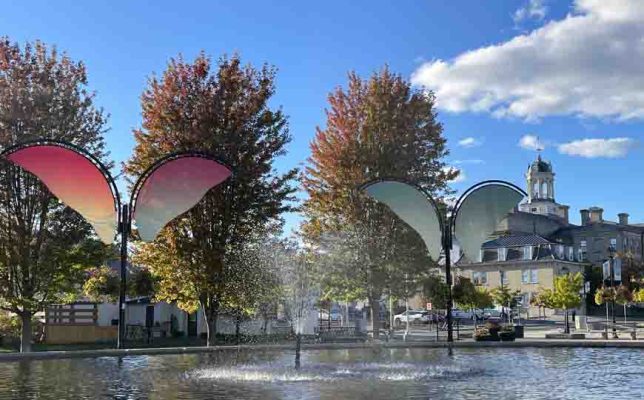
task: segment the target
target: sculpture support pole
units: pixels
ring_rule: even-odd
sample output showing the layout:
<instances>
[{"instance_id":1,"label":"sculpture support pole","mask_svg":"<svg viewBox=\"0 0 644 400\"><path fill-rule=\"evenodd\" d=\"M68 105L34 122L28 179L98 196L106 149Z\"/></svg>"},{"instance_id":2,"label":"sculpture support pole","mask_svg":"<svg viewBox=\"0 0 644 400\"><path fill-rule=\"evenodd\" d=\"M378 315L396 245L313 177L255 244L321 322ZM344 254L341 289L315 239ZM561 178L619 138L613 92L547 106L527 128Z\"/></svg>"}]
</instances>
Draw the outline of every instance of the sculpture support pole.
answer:
<instances>
[{"instance_id":1,"label":"sculpture support pole","mask_svg":"<svg viewBox=\"0 0 644 400\"><path fill-rule=\"evenodd\" d=\"M120 256L121 258L120 273L119 304L118 303L119 311L117 341L117 348L120 349L124 347L125 331L126 324L125 317L125 305L126 284L127 262L127 246L128 236L130 232L130 221L129 208L127 204L123 205L120 213L119 230L121 234L121 241Z\"/></svg>"},{"instance_id":2,"label":"sculpture support pole","mask_svg":"<svg viewBox=\"0 0 644 400\"><path fill-rule=\"evenodd\" d=\"M448 333L447 331L447 340L450 347L450 353L451 351L451 342L453 342L453 336L452 305L452 289L451 266L452 233L452 219L448 217L445 219L447 220L443 230L443 247L445 259L445 264L446 282L448 287L446 316Z\"/></svg>"}]
</instances>

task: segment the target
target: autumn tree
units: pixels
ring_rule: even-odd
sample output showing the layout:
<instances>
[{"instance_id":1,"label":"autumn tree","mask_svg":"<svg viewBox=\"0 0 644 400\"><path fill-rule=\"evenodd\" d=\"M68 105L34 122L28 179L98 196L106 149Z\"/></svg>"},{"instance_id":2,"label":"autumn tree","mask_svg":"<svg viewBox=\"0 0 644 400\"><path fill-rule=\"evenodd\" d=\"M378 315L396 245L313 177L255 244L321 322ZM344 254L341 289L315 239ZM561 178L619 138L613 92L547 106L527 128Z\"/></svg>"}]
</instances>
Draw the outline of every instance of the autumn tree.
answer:
<instances>
[{"instance_id":1,"label":"autumn tree","mask_svg":"<svg viewBox=\"0 0 644 400\"><path fill-rule=\"evenodd\" d=\"M328 281L342 288L342 292L368 299L371 307L371 318L374 337L379 333L379 302L385 288L401 289L404 275L413 281L418 281L418 274L429 269L431 265L425 246L416 232L403 223L386 207L367 198L359 189L361 185L375 178L388 177L404 179L417 184L438 199L448 191L447 182L458 173L445 167L444 158L447 154L441 125L436 119L433 94L413 90L408 82L385 67L364 81L356 73L350 73L347 89L339 88L329 95L326 126L318 129L311 145L311 156L302 181L308 195L304 208L307 219L303 227L304 238L314 246L320 246L327 236L338 242L332 244L346 259L326 272Z\"/></svg>"},{"instance_id":2,"label":"autumn tree","mask_svg":"<svg viewBox=\"0 0 644 400\"><path fill-rule=\"evenodd\" d=\"M279 175L273 168L274 159L285 153L285 146L290 140L286 118L281 110L268 107L274 92L275 69L265 65L259 69L241 64L239 57L221 58L214 64L202 53L191 63L179 58L171 60L160 78L152 77L141 99L143 122L142 128L134 132L136 143L133 155L126 164L126 172L134 178L162 156L172 152L197 150L211 154L233 168L233 177L209 192L197 206L168 225L155 242L141 247L138 260L146 263L159 278L159 295L166 300L177 300L184 309L190 310L199 305L203 308L207 324L207 345L214 344L217 318L228 290L234 286L230 280L237 279L233 264L235 247L279 222L281 213L290 210L293 190L290 183L296 173L295 169Z\"/></svg>"},{"instance_id":3,"label":"autumn tree","mask_svg":"<svg viewBox=\"0 0 644 400\"><path fill-rule=\"evenodd\" d=\"M120 276L119 271L109 266L101 266L88 270L86 279L82 287L82 293L87 297L93 301L100 302L110 302L114 303L118 300L120 285ZM135 267L136 268L129 268L127 272L128 276L126 280L126 294L132 297L143 296L154 296L154 279L149 270Z\"/></svg>"},{"instance_id":4,"label":"autumn tree","mask_svg":"<svg viewBox=\"0 0 644 400\"><path fill-rule=\"evenodd\" d=\"M0 160L0 308L18 315L22 321L21 351L31 351L31 323L33 314L51 304L69 300L77 293L88 266L100 265L106 255L107 248L96 239L90 226L76 213L59 202L36 177L4 160ZM103 137L106 121L104 113L93 105L93 94L88 91L85 64L77 62L40 42L28 43L22 47L6 38L0 38L0 145L4 148L19 143L41 138L62 140L80 146L105 163L106 155Z\"/></svg>"}]
</instances>

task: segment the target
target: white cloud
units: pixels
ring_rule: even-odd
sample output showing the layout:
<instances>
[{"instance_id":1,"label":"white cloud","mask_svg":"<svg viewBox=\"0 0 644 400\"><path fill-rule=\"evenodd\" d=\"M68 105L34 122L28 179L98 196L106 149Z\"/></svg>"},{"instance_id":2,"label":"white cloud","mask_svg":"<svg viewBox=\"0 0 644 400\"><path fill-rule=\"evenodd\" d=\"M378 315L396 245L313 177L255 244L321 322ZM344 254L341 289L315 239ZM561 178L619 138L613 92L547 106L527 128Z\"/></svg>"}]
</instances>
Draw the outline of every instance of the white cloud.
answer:
<instances>
[{"instance_id":1,"label":"white cloud","mask_svg":"<svg viewBox=\"0 0 644 400\"><path fill-rule=\"evenodd\" d=\"M516 24L529 19L534 19L540 21L544 19L547 13L548 9L544 4L543 0L529 0L524 6L517 9L513 15L513 20Z\"/></svg>"},{"instance_id":2,"label":"white cloud","mask_svg":"<svg viewBox=\"0 0 644 400\"><path fill-rule=\"evenodd\" d=\"M443 172L448 173L454 171L458 171L459 175L455 178L447 182L452 183L459 183L465 181L467 178L463 169L450 166L446 166L444 167L443 168Z\"/></svg>"},{"instance_id":3,"label":"white cloud","mask_svg":"<svg viewBox=\"0 0 644 400\"><path fill-rule=\"evenodd\" d=\"M631 138L621 137L623 138L599 139L587 139L577 140L558 145L558 151L563 154L574 156L579 156L587 158L618 158L625 157L630 150L636 145L636 141Z\"/></svg>"},{"instance_id":4,"label":"white cloud","mask_svg":"<svg viewBox=\"0 0 644 400\"><path fill-rule=\"evenodd\" d=\"M436 92L438 108L452 112L486 112L498 117L515 117L527 120L537 120L543 116L558 115L588 116L623 120L644 118L644 13L641 0L576 0L573 12L561 20L551 22L526 34L519 35L506 42L476 49L462 53L452 60L439 59L424 63L412 74L412 83Z\"/></svg>"},{"instance_id":5,"label":"white cloud","mask_svg":"<svg viewBox=\"0 0 644 400\"><path fill-rule=\"evenodd\" d=\"M523 149L537 151L536 150L544 149L544 146L537 136L529 134L526 134L521 137L517 145Z\"/></svg>"},{"instance_id":6,"label":"white cloud","mask_svg":"<svg viewBox=\"0 0 644 400\"><path fill-rule=\"evenodd\" d=\"M477 139L473 137L466 137L466 138L459 140L458 143L459 146L469 148L478 146L482 143L481 140Z\"/></svg>"}]
</instances>

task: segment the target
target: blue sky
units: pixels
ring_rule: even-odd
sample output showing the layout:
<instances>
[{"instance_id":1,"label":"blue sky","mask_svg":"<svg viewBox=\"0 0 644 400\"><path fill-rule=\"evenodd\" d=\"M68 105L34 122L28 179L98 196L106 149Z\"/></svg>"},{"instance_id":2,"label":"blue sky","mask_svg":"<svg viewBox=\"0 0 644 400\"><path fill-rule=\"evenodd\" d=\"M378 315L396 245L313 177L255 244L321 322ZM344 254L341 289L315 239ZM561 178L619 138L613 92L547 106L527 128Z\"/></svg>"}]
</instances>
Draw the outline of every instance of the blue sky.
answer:
<instances>
[{"instance_id":1,"label":"blue sky","mask_svg":"<svg viewBox=\"0 0 644 400\"><path fill-rule=\"evenodd\" d=\"M72 58L87 63L90 89L97 91L96 102L110 114L107 142L115 161L126 160L133 146L132 129L141 124L139 97L150 74L162 72L169 58L181 53L190 60L201 50L214 57L238 51L244 61L257 65L265 62L278 66L277 91L272 104L282 107L289 118L293 139L288 154L276 163L278 170L300 165L306 160L316 126L323 126L327 93L346 82L347 71L354 70L365 77L386 63L419 86L437 91L440 117L451 152L448 162L463 171L464 179L452 185L460 191L483 179L506 179L524 187L523 172L537 154L531 149L538 135L545 158L552 161L556 172L556 200L571 205L572 222L578 221L578 209L594 205L603 206L606 219L616 219L617 212L628 211L633 220L644 222L644 191L639 172L644 170L640 141L644 111L644 28L644 15L636 1L603 2L598 0L556 1L377 1L272 2L262 1L185 1L5 2L0 17L0 32L19 42L40 39L69 53ZM288 216L288 230L297 224L298 216Z\"/></svg>"}]
</instances>

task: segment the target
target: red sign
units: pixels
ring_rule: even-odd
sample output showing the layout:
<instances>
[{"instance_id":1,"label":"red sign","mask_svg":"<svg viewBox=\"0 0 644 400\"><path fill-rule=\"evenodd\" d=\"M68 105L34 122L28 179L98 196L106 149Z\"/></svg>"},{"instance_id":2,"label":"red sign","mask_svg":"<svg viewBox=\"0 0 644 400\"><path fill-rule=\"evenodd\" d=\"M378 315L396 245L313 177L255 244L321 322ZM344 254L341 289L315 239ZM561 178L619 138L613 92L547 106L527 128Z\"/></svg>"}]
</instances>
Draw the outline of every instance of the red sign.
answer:
<instances>
[{"instance_id":1,"label":"red sign","mask_svg":"<svg viewBox=\"0 0 644 400\"><path fill-rule=\"evenodd\" d=\"M430 311L432 310L432 303L428 302L426 305L427 310Z\"/></svg>"}]
</instances>

